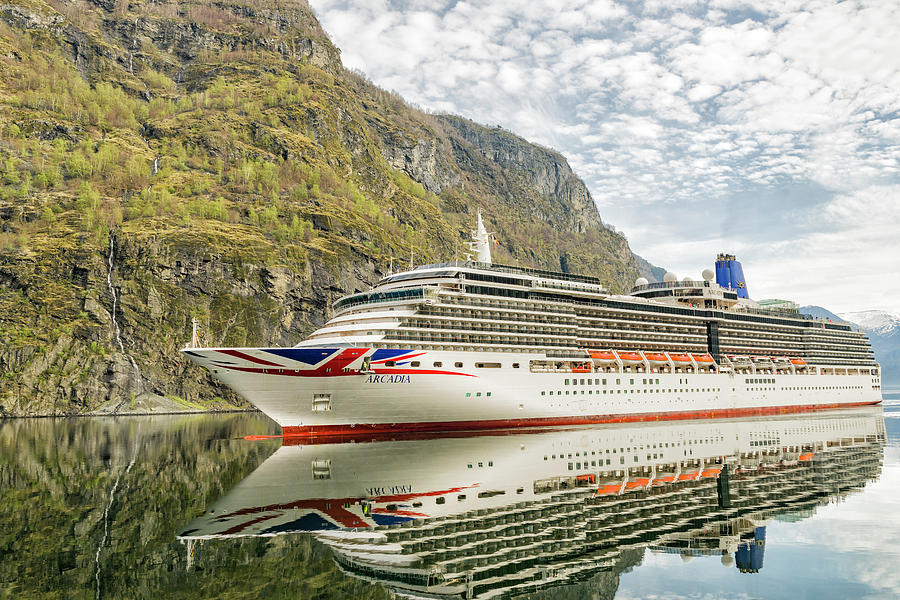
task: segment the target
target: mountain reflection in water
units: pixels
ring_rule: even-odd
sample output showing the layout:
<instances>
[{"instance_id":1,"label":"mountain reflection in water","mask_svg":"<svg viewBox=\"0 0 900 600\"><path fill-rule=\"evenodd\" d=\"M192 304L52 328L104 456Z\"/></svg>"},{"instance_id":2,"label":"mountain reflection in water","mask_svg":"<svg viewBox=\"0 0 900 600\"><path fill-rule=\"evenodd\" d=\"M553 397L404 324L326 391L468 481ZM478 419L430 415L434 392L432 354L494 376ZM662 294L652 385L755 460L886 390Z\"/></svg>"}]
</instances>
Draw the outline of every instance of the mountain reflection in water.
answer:
<instances>
[{"instance_id":1,"label":"mountain reflection in water","mask_svg":"<svg viewBox=\"0 0 900 600\"><path fill-rule=\"evenodd\" d=\"M773 519L797 521L813 514L815 508L860 489L881 475L885 437L884 419L880 408L777 418L645 424L369 442L317 443L287 439L272 456L177 534L188 547L188 571L203 563L205 553L223 541L244 538L293 538L305 531L329 548L339 569L359 581L383 586L404 597L492 598L517 596L586 584L597 597L613 598L620 574L641 562L645 548L686 558L712 555L742 573L756 573L765 567L766 525Z\"/></svg>"}]
</instances>

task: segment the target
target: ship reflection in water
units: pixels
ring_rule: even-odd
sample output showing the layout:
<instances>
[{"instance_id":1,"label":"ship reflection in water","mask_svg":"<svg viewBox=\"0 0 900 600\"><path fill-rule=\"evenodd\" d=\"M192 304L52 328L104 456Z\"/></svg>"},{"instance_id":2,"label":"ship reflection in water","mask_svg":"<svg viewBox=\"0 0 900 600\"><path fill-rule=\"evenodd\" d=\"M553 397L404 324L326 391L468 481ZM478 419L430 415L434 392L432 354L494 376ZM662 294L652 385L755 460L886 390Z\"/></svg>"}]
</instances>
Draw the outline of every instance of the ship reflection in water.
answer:
<instances>
[{"instance_id":1,"label":"ship reflection in water","mask_svg":"<svg viewBox=\"0 0 900 600\"><path fill-rule=\"evenodd\" d=\"M723 564L749 574L764 568L766 525L774 518L796 521L812 514L815 508L859 489L880 476L885 432L881 408L778 418L671 423L369 442L315 443L287 439L279 450L179 534L194 556L215 538L282 535L306 531L331 548L335 561L347 574L384 585L405 596L479 598L512 596L581 581L604 571L619 573L634 565L634 550L680 554L686 560L694 556L719 556Z\"/></svg>"}]
</instances>

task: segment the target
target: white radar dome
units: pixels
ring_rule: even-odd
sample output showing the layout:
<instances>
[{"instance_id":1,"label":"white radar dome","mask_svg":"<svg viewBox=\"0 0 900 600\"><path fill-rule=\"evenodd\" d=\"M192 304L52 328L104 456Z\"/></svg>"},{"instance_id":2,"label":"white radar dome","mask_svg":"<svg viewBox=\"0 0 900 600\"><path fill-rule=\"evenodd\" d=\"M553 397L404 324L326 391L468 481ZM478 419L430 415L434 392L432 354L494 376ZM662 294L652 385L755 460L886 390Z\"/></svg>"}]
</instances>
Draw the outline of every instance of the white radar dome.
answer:
<instances>
[{"instance_id":1,"label":"white radar dome","mask_svg":"<svg viewBox=\"0 0 900 600\"><path fill-rule=\"evenodd\" d=\"M663 281L666 283L673 283L677 281L677 276L672 272L666 272L664 276Z\"/></svg>"},{"instance_id":2,"label":"white radar dome","mask_svg":"<svg viewBox=\"0 0 900 600\"><path fill-rule=\"evenodd\" d=\"M634 285L636 287L647 285L649 283L647 279L643 277L640 277L635 280Z\"/></svg>"},{"instance_id":3,"label":"white radar dome","mask_svg":"<svg viewBox=\"0 0 900 600\"><path fill-rule=\"evenodd\" d=\"M712 281L715 275L714 271L712 270L707 268L702 271L702 276L705 281Z\"/></svg>"},{"instance_id":4,"label":"white radar dome","mask_svg":"<svg viewBox=\"0 0 900 600\"><path fill-rule=\"evenodd\" d=\"M689 277L684 277L682 281L683 281L683 283L689 284L693 283L693 279L692 278L688 276Z\"/></svg>"}]
</instances>

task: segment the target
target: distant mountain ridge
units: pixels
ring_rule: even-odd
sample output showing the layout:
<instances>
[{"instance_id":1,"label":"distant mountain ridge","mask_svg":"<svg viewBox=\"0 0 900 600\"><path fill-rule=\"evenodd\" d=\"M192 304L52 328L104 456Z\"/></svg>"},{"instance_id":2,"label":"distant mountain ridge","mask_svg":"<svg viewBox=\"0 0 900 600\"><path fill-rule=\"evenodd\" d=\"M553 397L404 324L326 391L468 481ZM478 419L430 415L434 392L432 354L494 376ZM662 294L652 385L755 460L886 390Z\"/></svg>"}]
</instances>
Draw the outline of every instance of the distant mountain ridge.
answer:
<instances>
[{"instance_id":1,"label":"distant mountain ridge","mask_svg":"<svg viewBox=\"0 0 900 600\"><path fill-rule=\"evenodd\" d=\"M799 309L801 313L838 322L846 322L858 328L867 334L872 345L876 358L883 370L882 381L885 387L891 387L900 386L900 317L886 311L872 310L851 312L836 314L822 307L816 306L804 306Z\"/></svg>"}]
</instances>

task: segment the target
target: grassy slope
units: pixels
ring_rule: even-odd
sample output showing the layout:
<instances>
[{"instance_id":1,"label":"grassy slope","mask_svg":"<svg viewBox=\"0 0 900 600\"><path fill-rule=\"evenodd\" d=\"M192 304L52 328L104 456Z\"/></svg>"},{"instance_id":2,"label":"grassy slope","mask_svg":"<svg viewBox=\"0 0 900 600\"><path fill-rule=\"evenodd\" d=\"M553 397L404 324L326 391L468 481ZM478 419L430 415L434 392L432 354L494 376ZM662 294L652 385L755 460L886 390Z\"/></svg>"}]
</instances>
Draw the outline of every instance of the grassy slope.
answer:
<instances>
[{"instance_id":1,"label":"grassy slope","mask_svg":"<svg viewBox=\"0 0 900 600\"><path fill-rule=\"evenodd\" d=\"M0 344L0 405L19 413L90 409L104 399L103 381L121 379L126 363L115 341L109 313L113 300L105 281L111 236L118 243L112 277L122 301L118 312L126 347L147 373L149 387L159 394L193 396L204 388L204 375L173 364L154 370L188 336L191 316L208 324L210 340L230 344L291 343L322 321L323 302L310 280L322 280L335 296L374 276L370 267L413 254L416 262L452 259L477 207L483 208L502 242L498 259L559 269L561 255L572 270L599 273L617 290L637 272L623 238L601 227L579 233L560 228L558 220L538 221L520 207L541 202L558 212L567 209L532 190L515 171L500 173L472 147L473 164L460 165L449 151L440 159L444 178L453 183L434 193L385 161L382 150L386 143L410 144L426 139L439 149L466 145L443 121L409 108L398 98L341 69L337 53L304 2L50 2L27 0L0 8ZM266 288L265 274L282 271L307 282L300 299L285 307ZM364 265L370 275L342 281L348 265ZM185 387L174 380L188 376L198 385Z\"/></svg>"}]
</instances>

